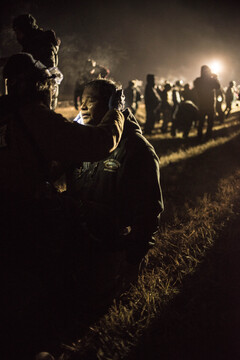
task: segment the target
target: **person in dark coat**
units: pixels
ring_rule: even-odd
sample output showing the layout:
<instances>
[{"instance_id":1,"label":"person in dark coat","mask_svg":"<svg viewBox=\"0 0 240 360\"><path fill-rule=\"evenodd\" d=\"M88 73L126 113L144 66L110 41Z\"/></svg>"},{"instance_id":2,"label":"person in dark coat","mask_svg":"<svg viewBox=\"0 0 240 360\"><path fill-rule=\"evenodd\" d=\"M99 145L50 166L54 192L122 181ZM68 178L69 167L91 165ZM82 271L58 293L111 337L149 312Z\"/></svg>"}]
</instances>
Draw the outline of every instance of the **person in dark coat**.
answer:
<instances>
[{"instance_id":1,"label":"person in dark coat","mask_svg":"<svg viewBox=\"0 0 240 360\"><path fill-rule=\"evenodd\" d=\"M198 132L198 138L201 139L202 137L202 131L206 116L207 118L207 128L206 137L208 138L212 136L212 129L214 120L215 110L215 104L216 100L215 91L220 88L220 83L215 74L212 74L211 69L206 65L201 66L201 76L194 80L194 87L196 91L197 99L197 105L200 113L199 117Z\"/></svg>"},{"instance_id":2,"label":"person in dark coat","mask_svg":"<svg viewBox=\"0 0 240 360\"><path fill-rule=\"evenodd\" d=\"M191 101L195 103L196 101L194 94L194 89L190 88L190 87L189 83L187 83L183 86L183 90L181 92L181 99L185 101Z\"/></svg>"},{"instance_id":3,"label":"person in dark coat","mask_svg":"<svg viewBox=\"0 0 240 360\"><path fill-rule=\"evenodd\" d=\"M154 127L157 116L156 115L157 108L159 107L161 100L157 92L155 85L155 76L151 74L148 74L147 77L147 83L146 83L144 96L146 113L146 120L144 128L144 134L151 134L152 131Z\"/></svg>"},{"instance_id":4,"label":"person in dark coat","mask_svg":"<svg viewBox=\"0 0 240 360\"><path fill-rule=\"evenodd\" d=\"M227 88L225 97L226 99L226 107L224 113L226 113L226 118L228 117L232 109L232 105L234 98L234 91L235 83L234 81L230 81L229 84L228 88Z\"/></svg>"},{"instance_id":5,"label":"person in dark coat","mask_svg":"<svg viewBox=\"0 0 240 360\"><path fill-rule=\"evenodd\" d=\"M125 99L126 107L128 107L134 115L136 112L138 108L138 104L141 100L141 93L138 87L136 86L134 81L132 80L130 81L129 81L128 85L124 90Z\"/></svg>"},{"instance_id":6,"label":"person in dark coat","mask_svg":"<svg viewBox=\"0 0 240 360\"><path fill-rule=\"evenodd\" d=\"M84 162L82 167L74 169L73 177L68 188L70 195L79 200L84 210L86 227L89 231L89 237L95 240L96 245L92 254L92 276L95 275L96 279L88 282L95 283L98 289L98 303L101 293L104 300L114 288L116 292L132 280L136 280L140 264L147 253L149 248L153 246L155 241L154 235L158 228L160 214L163 209L163 204L160 180L159 160L152 146L142 134L141 129L132 113L128 109L123 112L125 119L124 131L119 145L112 155L96 162ZM95 80L85 86L82 99L81 114L84 124L97 126L101 116L108 111L109 103L117 91L117 87L114 82L107 80Z\"/></svg>"},{"instance_id":7,"label":"person in dark coat","mask_svg":"<svg viewBox=\"0 0 240 360\"><path fill-rule=\"evenodd\" d=\"M172 102L170 99L170 93L171 87L170 83L165 83L164 86L163 90L159 89L157 90L161 100L160 107L160 112L162 113L163 117L163 122L161 128L162 133L166 133L168 128L168 125L171 120L173 105L172 107Z\"/></svg>"},{"instance_id":8,"label":"person in dark coat","mask_svg":"<svg viewBox=\"0 0 240 360\"><path fill-rule=\"evenodd\" d=\"M199 110L195 104L191 101L187 100L185 101L181 101L179 104L177 109L174 114L174 120L172 124L171 133L172 136L176 136L176 131L182 133L184 138L187 138L191 129L192 125L197 123L199 116Z\"/></svg>"},{"instance_id":9,"label":"person in dark coat","mask_svg":"<svg viewBox=\"0 0 240 360\"><path fill-rule=\"evenodd\" d=\"M8 94L0 98L0 186L1 270L1 311L2 341L2 357L6 359L33 359L36 351L47 348L51 342L57 341L60 332L64 330L66 311L72 304L71 292L73 288L71 283L74 258L79 259L80 254L74 246L85 239L79 221L79 210L71 199L57 194L52 184L52 163L58 161L67 165L81 161L97 161L108 156L116 147L122 134L124 119L122 112L114 109L107 111L97 126L85 126L70 122L61 115L50 109L52 83L55 79L43 64L33 58L30 54L20 53L10 57L3 70L3 75L7 83Z\"/></svg>"},{"instance_id":10,"label":"person in dark coat","mask_svg":"<svg viewBox=\"0 0 240 360\"><path fill-rule=\"evenodd\" d=\"M14 18L12 26L14 31L16 35L17 40L22 47L22 52L29 53L33 56L34 59L38 60L47 67L50 68L58 67L59 60L58 57L59 49L61 41L55 34L54 30L47 30L45 31L37 25L36 19L30 14L23 14ZM55 84L55 88L51 106L54 110L57 105L57 101L59 93L59 89L58 84Z\"/></svg>"}]
</instances>

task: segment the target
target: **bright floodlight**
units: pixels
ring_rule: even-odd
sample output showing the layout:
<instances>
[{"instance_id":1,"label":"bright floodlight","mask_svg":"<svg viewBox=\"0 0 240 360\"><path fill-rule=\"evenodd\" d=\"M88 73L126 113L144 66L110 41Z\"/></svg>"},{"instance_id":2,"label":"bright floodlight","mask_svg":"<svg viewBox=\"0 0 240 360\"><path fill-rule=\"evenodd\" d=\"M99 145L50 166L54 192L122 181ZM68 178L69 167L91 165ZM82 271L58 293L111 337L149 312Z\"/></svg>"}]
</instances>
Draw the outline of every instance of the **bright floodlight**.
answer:
<instances>
[{"instance_id":1,"label":"bright floodlight","mask_svg":"<svg viewBox=\"0 0 240 360\"><path fill-rule=\"evenodd\" d=\"M211 63L210 66L212 73L219 74L220 70L221 72L222 67L220 62L219 61L215 61Z\"/></svg>"}]
</instances>

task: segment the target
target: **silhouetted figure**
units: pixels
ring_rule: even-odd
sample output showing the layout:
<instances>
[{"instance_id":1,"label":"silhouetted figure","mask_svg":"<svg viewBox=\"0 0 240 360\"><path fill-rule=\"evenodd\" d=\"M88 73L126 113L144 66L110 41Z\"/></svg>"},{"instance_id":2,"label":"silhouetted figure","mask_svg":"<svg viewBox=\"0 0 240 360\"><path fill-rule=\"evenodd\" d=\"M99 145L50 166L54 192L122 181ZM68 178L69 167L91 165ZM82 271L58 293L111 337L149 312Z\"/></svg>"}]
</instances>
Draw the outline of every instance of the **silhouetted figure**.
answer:
<instances>
[{"instance_id":1,"label":"silhouetted figure","mask_svg":"<svg viewBox=\"0 0 240 360\"><path fill-rule=\"evenodd\" d=\"M191 101L187 100L180 103L179 103L178 107L174 114L173 124L172 125L171 134L172 136L176 136L176 131L184 133L183 134L183 138L187 138L191 129L192 125L196 123L198 121L199 115L199 110L195 104Z\"/></svg>"},{"instance_id":2,"label":"silhouetted figure","mask_svg":"<svg viewBox=\"0 0 240 360\"><path fill-rule=\"evenodd\" d=\"M22 47L22 52L30 53L34 59L38 60L48 68L57 67L58 65L58 55L60 43L60 39L58 38L53 30L44 31L37 25L36 20L31 14L23 14L14 18L12 26L14 31L16 35L17 40ZM57 105L57 101L59 93L59 88L58 84L55 84L51 107L55 109Z\"/></svg>"},{"instance_id":3,"label":"silhouetted figure","mask_svg":"<svg viewBox=\"0 0 240 360\"><path fill-rule=\"evenodd\" d=\"M147 134L151 134L152 131L154 127L156 119L156 112L157 108L159 105L161 100L157 92L155 85L155 76L151 74L148 74L147 77L147 83L146 83L144 96L146 113L146 120L144 128L144 133Z\"/></svg>"},{"instance_id":4,"label":"silhouetted figure","mask_svg":"<svg viewBox=\"0 0 240 360\"><path fill-rule=\"evenodd\" d=\"M181 96L182 100L186 101L190 101L194 102L197 100L194 97L194 92L192 88L191 90L189 83L186 83L184 86L182 91L181 92Z\"/></svg>"},{"instance_id":5,"label":"silhouetted figure","mask_svg":"<svg viewBox=\"0 0 240 360\"><path fill-rule=\"evenodd\" d=\"M235 83L234 81L230 81L229 84L228 88L227 88L225 97L226 101L226 109L225 107L226 118L228 117L232 109L232 104L234 100L234 91Z\"/></svg>"},{"instance_id":6,"label":"silhouetted figure","mask_svg":"<svg viewBox=\"0 0 240 360\"><path fill-rule=\"evenodd\" d=\"M220 83L216 75L211 73L211 69L206 65L201 66L201 76L194 80L194 86L196 90L197 98L197 104L200 113L199 117L198 132L198 138L201 139L202 137L202 131L206 116L207 118L207 124L208 122L207 128L206 137L212 137L212 130L215 112L215 90L220 89Z\"/></svg>"},{"instance_id":7,"label":"silhouetted figure","mask_svg":"<svg viewBox=\"0 0 240 360\"><path fill-rule=\"evenodd\" d=\"M75 84L74 93L74 105L76 110L78 110L79 106L79 101L81 104L81 98L82 94L85 84L92 80L99 78L107 78L110 72L107 68L101 65L97 64L95 60L91 59L87 59L83 68L78 72L78 76L77 80Z\"/></svg>"},{"instance_id":8,"label":"silhouetted figure","mask_svg":"<svg viewBox=\"0 0 240 360\"><path fill-rule=\"evenodd\" d=\"M224 91L221 86L220 88L216 90L216 108L217 118L220 123L223 124L225 118L225 114L222 108L222 107L224 100Z\"/></svg>"},{"instance_id":9,"label":"silhouetted figure","mask_svg":"<svg viewBox=\"0 0 240 360\"><path fill-rule=\"evenodd\" d=\"M30 54L20 53L10 57L3 70L3 76L7 81L7 95L0 98L0 160L1 166L0 183L1 275L1 299L5 304L1 308L1 326L5 329L1 333L3 343L1 349L1 357L8 360L23 359L33 359L35 351L44 350L64 330L66 318L69 314L68 310L73 307L75 297L70 295L74 291L72 274L74 260L78 265L81 254L78 245L83 244L84 238L80 222L80 215L71 199L59 195L52 184L52 163L56 160L69 166L74 162L99 160L105 158L116 148L123 130L124 120L123 114L117 110L107 112L105 118L100 121L100 126L88 127L70 122L61 115L50 109L51 93L55 79L40 61L36 61ZM77 216L74 221L74 212Z\"/></svg>"},{"instance_id":10,"label":"silhouetted figure","mask_svg":"<svg viewBox=\"0 0 240 360\"><path fill-rule=\"evenodd\" d=\"M141 93L139 89L136 85L134 81L135 80L131 80L130 82L129 80L128 87L124 88L125 102L126 107L130 108L131 112L134 114L135 114L138 108L138 105L141 100Z\"/></svg>"},{"instance_id":11,"label":"silhouetted figure","mask_svg":"<svg viewBox=\"0 0 240 360\"><path fill-rule=\"evenodd\" d=\"M162 113L163 119L163 123L161 127L161 131L164 133L166 133L167 132L168 124L171 120L172 112L172 103L170 99L170 95L171 85L168 83L166 83L163 90L159 89L158 90L158 94L160 95L161 101L160 109L160 113Z\"/></svg>"},{"instance_id":12,"label":"silhouetted figure","mask_svg":"<svg viewBox=\"0 0 240 360\"><path fill-rule=\"evenodd\" d=\"M172 98L173 106L172 110L174 114L174 112L181 101L181 97L182 85L181 81L177 80L179 81L176 81L172 88Z\"/></svg>"},{"instance_id":13,"label":"silhouetted figure","mask_svg":"<svg viewBox=\"0 0 240 360\"><path fill-rule=\"evenodd\" d=\"M172 121L171 134L174 130L172 129L174 129L175 113L177 112L179 104L180 104L181 100L181 96L182 84L180 80L176 81L172 88L172 104L173 102L172 110L171 121Z\"/></svg>"}]
</instances>

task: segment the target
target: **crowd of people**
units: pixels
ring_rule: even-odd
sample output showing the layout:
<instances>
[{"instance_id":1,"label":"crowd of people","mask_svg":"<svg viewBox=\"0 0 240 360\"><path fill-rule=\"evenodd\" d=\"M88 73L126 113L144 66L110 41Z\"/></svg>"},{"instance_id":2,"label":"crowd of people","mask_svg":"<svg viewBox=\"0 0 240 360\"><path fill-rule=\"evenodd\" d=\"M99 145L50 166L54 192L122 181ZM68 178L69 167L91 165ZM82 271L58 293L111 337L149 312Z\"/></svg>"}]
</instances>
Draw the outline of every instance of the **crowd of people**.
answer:
<instances>
[{"instance_id":1,"label":"crowd of people","mask_svg":"<svg viewBox=\"0 0 240 360\"><path fill-rule=\"evenodd\" d=\"M184 137L188 137L190 129L194 125L197 129L197 135L200 140L203 136L203 127L206 120L207 122L207 128L205 137L209 139L212 135L212 130L215 119L221 123L230 115L234 100L237 100L239 96L235 81L230 81L228 87L224 90L221 85L217 75L212 73L210 68L204 64L201 68L200 76L193 81L192 89L188 83L184 84L180 81L176 81L172 86L167 80L163 86L157 86L155 82L155 77L152 73L147 75L144 95L144 99L146 112L146 122L144 128L144 134L151 134L155 124L161 121L161 129L162 133L170 132L172 136L176 136L176 132L182 132Z\"/></svg>"},{"instance_id":2,"label":"crowd of people","mask_svg":"<svg viewBox=\"0 0 240 360\"><path fill-rule=\"evenodd\" d=\"M0 97L0 189L1 209L0 220L3 258L2 265L3 313L1 318L5 335L6 353L3 357L10 360L18 358L33 359L37 352L42 360L52 355L40 351L65 337L68 330L68 325L79 312L88 316L108 304L134 281L143 267L145 256L155 243L159 228L160 216L164 208L160 179L159 159L153 147L144 135L151 134L157 121L162 121L161 131L175 136L178 130L187 138L193 122L197 128L199 140L203 135L204 124L207 119L206 137L211 137L216 111L221 122L230 115L235 92L235 82L231 81L225 93L217 77L206 64L202 66L200 76L193 81L193 88L177 80L173 86L167 80L163 86L156 86L154 74L148 74L144 93L140 90L139 81L131 79L125 89L109 78L110 70L91 59L86 59L85 66L79 70L74 90L74 106L80 113L72 122L53 111L57 108L59 89L63 76L58 67L58 53L61 42L53 30L45 31L38 26L35 18L30 14L23 14L13 19L13 28L17 40L22 47L20 52L2 60L5 95ZM135 117L141 101L145 103L146 119L143 131ZM64 176L66 189L60 193L54 184ZM225 97L226 109L221 109Z\"/></svg>"}]
</instances>

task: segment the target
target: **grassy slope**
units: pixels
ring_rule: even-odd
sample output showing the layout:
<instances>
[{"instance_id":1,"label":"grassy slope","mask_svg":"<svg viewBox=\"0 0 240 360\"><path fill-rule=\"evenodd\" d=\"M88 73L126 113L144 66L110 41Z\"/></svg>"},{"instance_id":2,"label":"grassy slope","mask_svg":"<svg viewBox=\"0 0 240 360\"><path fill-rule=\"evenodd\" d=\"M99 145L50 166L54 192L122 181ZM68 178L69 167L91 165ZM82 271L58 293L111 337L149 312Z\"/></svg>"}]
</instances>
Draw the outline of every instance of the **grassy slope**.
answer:
<instances>
[{"instance_id":1,"label":"grassy slope","mask_svg":"<svg viewBox=\"0 0 240 360\"><path fill-rule=\"evenodd\" d=\"M238 324L236 320L236 300L239 289L239 282L235 272L239 269L238 260L239 246L237 241L240 233L238 207L240 196L240 162L239 158L240 144L240 136L238 135L228 142L218 144L216 131L212 147L207 143L201 145L203 149L200 153L192 148L192 138L187 145L178 139L172 140L173 149L176 153L187 150L189 155L181 160L173 157L169 165L165 158L165 165L162 169L162 184L166 210L162 218L162 228L156 248L150 252L148 267L135 286L122 298L120 303L113 305L108 314L92 327L88 335L76 344L70 358L83 359L161 359L229 359L230 352L237 351L234 341L235 334ZM230 137L230 131L238 131L238 124L234 125L219 135ZM156 149L160 155L161 141Z\"/></svg>"}]
</instances>

